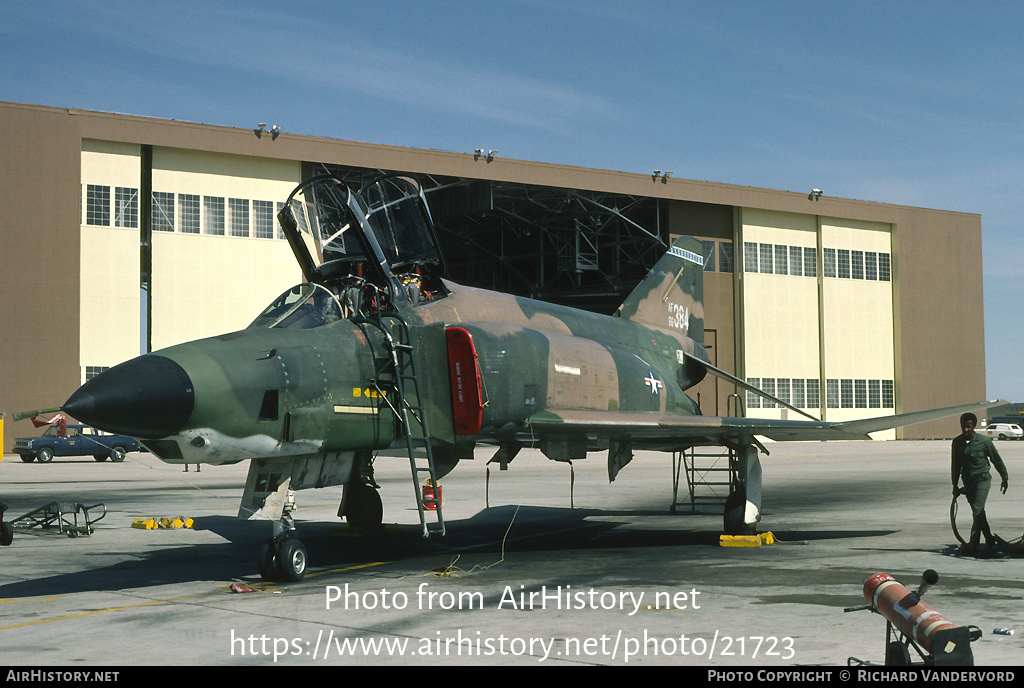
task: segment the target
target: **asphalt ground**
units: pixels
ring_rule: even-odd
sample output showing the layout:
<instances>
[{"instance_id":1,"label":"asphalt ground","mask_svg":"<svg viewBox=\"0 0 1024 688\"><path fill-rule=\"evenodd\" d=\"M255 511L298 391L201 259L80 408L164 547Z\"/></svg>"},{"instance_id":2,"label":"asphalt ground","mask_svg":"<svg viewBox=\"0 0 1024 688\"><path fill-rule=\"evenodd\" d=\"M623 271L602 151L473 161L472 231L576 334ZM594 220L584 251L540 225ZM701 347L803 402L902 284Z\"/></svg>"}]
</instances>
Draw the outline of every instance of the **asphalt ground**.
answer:
<instances>
[{"instance_id":1,"label":"asphalt ground","mask_svg":"<svg viewBox=\"0 0 1024 688\"><path fill-rule=\"evenodd\" d=\"M341 488L297 492L296 526L309 552L310 568L301 584L264 583L259 576L255 553L270 533L270 524L236 519L247 464L185 471L146 454L131 454L121 465L78 458L27 464L8 454L0 465L0 500L8 504L7 521L53 501L105 505L106 515L90 535L71 538L51 530L17 528L13 544L0 550L0 662L7 667L280 666L375 665L681 665L697 667L846 666L850 657L881 664L886 640L886 620L870 611L843 612L863 603L862 583L875 573L887 573L914 590L926 568L940 575L923 600L955 624L977 626L983 636L970 646L976 666L1012 666L1024 663L1024 564L1019 556L982 560L958 556L951 526L948 441L771 443L764 466L763 532L772 532L776 544L741 548L720 546L721 506L702 506L693 514L687 500L672 513L671 456L642 453L609 485L603 455L570 467L524 450L507 471L486 470L483 452L442 480L446 541L423 541L406 460L379 458L375 469L385 507L385 528L376 534L355 533L336 517ZM1008 495L991 492L988 512L994 531L1011 541L1024 534L1024 442L998 442L1011 476ZM135 518L192 517L193 528L145 530L131 527ZM959 529L969 530L969 509L961 497ZM1015 630L1014 636L993 634L996 628Z\"/></svg>"}]
</instances>

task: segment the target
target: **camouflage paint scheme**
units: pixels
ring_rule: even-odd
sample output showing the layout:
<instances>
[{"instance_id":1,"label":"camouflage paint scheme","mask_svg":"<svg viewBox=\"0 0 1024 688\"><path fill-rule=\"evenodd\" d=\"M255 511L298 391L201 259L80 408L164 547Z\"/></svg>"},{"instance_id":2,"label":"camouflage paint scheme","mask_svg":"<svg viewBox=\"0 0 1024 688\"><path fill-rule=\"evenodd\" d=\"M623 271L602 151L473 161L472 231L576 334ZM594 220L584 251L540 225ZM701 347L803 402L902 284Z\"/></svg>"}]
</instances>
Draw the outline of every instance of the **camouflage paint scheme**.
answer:
<instances>
[{"instance_id":1,"label":"camouflage paint scheme","mask_svg":"<svg viewBox=\"0 0 1024 688\"><path fill-rule=\"evenodd\" d=\"M105 430L139 436L165 462L218 464L253 459L240 516L280 519L285 490L345 484L355 480L375 452L392 453L405 442L392 395L394 368L388 369L388 342L379 320L400 316L408 325L408 336L419 372L419 403L425 414L440 476L482 443L498 447L495 458L505 464L524 446L538 446L551 460L582 460L590 451L607 450L610 480L630 461L634 447L675 451L702 444L723 444L739 452L739 479L732 489L740 514L727 529L751 530L760 518L760 471L756 435L777 439L866 439L870 432L984 407L980 404L845 423L703 416L685 392L710 372L732 381L738 388L753 389L710 364L703 345L704 320L701 242L685 236L677 240L612 317L503 294L391 272L384 237L360 220L375 256L366 264L381 275L377 289L391 295L387 309L376 301L376 324L365 308L345 311L331 322L307 329L258 326L230 334L174 346L125 363L91 380L64 405L67 412ZM461 328L475 348L483 419L469 434L455 429L448 328ZM324 249L314 258L294 239L291 245L309 280L328 284ZM171 367L160 384L170 390L165 408L154 393L149 371ZM105 406L96 401L116 388L119 398ZM337 304L359 300L336 289ZM362 211L349 197L354 216Z\"/></svg>"}]
</instances>

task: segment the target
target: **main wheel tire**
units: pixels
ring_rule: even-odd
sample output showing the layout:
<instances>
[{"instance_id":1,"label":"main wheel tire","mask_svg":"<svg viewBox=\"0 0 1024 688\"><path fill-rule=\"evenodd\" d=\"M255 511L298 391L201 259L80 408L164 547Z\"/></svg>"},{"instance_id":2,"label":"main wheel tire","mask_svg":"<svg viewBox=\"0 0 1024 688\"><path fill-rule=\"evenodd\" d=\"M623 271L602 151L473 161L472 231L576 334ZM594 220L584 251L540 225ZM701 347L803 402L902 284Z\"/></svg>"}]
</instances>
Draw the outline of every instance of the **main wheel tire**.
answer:
<instances>
[{"instance_id":1,"label":"main wheel tire","mask_svg":"<svg viewBox=\"0 0 1024 688\"><path fill-rule=\"evenodd\" d=\"M37 454L37 460L42 463L48 463L52 461L54 455L52 449L47 447L43 447Z\"/></svg>"},{"instance_id":2,"label":"main wheel tire","mask_svg":"<svg viewBox=\"0 0 1024 688\"><path fill-rule=\"evenodd\" d=\"M23 462L29 463L34 461L35 460L35 456L28 454L21 454L20 457Z\"/></svg>"},{"instance_id":3,"label":"main wheel tire","mask_svg":"<svg viewBox=\"0 0 1024 688\"><path fill-rule=\"evenodd\" d=\"M107 460L108 456L106 455L94 455L93 459L97 462L103 462Z\"/></svg>"},{"instance_id":4,"label":"main wheel tire","mask_svg":"<svg viewBox=\"0 0 1024 688\"><path fill-rule=\"evenodd\" d=\"M298 582L302 580L306 572L307 560L307 553L304 545L300 540L293 538L287 538L281 543L276 555L276 569L281 580L288 582Z\"/></svg>"},{"instance_id":5,"label":"main wheel tire","mask_svg":"<svg viewBox=\"0 0 1024 688\"><path fill-rule=\"evenodd\" d=\"M13 541L14 529L10 523L4 522L0 522L0 545L5 546L11 545Z\"/></svg>"},{"instance_id":6,"label":"main wheel tire","mask_svg":"<svg viewBox=\"0 0 1024 688\"><path fill-rule=\"evenodd\" d=\"M754 533L754 528L744 522L746 506L746 499L744 494L740 492L733 492L728 497L725 503L724 514L724 532L728 535L748 535Z\"/></svg>"}]
</instances>

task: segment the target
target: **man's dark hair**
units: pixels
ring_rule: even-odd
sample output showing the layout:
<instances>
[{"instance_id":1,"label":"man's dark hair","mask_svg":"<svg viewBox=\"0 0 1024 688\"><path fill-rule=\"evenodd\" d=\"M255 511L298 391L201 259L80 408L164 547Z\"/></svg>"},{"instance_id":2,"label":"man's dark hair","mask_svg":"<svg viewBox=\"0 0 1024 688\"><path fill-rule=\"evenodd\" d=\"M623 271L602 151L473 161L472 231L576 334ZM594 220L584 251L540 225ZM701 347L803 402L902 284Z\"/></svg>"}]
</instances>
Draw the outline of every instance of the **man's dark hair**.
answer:
<instances>
[{"instance_id":1,"label":"man's dark hair","mask_svg":"<svg viewBox=\"0 0 1024 688\"><path fill-rule=\"evenodd\" d=\"M961 415L960 420L960 425L963 426L967 420L973 421L976 426L978 421L976 414L968 412Z\"/></svg>"}]
</instances>

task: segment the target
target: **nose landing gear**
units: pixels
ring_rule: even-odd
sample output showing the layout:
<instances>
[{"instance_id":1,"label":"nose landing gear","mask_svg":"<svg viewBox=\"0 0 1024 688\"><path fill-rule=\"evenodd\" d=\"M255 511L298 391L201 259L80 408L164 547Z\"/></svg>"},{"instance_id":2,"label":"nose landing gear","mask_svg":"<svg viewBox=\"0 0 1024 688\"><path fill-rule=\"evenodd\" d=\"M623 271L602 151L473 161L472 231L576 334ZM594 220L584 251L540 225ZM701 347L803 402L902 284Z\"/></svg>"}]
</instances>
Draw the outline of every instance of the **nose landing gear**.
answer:
<instances>
[{"instance_id":1,"label":"nose landing gear","mask_svg":"<svg viewBox=\"0 0 1024 688\"><path fill-rule=\"evenodd\" d=\"M307 553L304 544L288 532L261 544L258 561L261 577L266 581L299 582L304 578L307 564Z\"/></svg>"},{"instance_id":2,"label":"nose landing gear","mask_svg":"<svg viewBox=\"0 0 1024 688\"><path fill-rule=\"evenodd\" d=\"M265 581L298 582L304 578L307 566L307 554L305 546L295 535L294 521L290 513L295 509L294 492L288 488L282 511L281 518L273 522L273 537L261 545L258 556L258 563L261 576Z\"/></svg>"}]
</instances>

